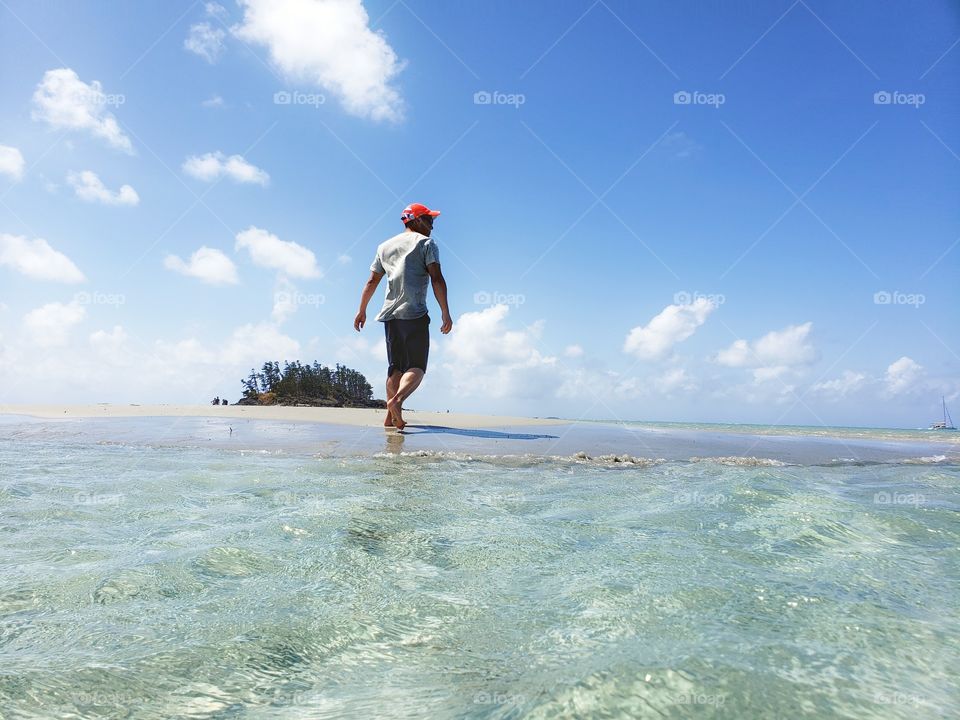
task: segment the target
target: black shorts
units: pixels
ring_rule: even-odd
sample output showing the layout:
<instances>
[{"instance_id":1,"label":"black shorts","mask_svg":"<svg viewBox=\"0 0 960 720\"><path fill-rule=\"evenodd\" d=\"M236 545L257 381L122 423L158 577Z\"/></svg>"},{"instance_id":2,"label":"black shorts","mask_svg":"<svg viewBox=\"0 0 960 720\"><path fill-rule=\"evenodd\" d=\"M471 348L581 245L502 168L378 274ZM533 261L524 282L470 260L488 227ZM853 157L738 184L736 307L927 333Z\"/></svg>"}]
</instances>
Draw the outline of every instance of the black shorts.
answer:
<instances>
[{"instance_id":1,"label":"black shorts","mask_svg":"<svg viewBox=\"0 0 960 720\"><path fill-rule=\"evenodd\" d=\"M384 323L385 330L388 364L388 376L397 371L404 372L412 368L420 368L426 373L429 350L429 314L415 319L392 319Z\"/></svg>"}]
</instances>

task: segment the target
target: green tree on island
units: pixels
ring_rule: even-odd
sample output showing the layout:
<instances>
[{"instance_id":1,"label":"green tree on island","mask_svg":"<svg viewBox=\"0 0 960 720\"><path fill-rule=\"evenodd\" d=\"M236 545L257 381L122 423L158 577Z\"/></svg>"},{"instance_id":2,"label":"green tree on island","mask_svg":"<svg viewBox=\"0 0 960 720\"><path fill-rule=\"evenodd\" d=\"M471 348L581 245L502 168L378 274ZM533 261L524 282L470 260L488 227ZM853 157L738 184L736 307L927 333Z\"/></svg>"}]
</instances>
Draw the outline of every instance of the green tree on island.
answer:
<instances>
[{"instance_id":1,"label":"green tree on island","mask_svg":"<svg viewBox=\"0 0 960 720\"><path fill-rule=\"evenodd\" d=\"M253 369L248 377L241 381L244 395L238 404L335 406L344 407L385 407L384 401L374 399L372 386L360 372L337 364L333 370L314 361L313 365L305 365L298 361L284 361L282 365L275 361L266 361L259 372Z\"/></svg>"}]
</instances>

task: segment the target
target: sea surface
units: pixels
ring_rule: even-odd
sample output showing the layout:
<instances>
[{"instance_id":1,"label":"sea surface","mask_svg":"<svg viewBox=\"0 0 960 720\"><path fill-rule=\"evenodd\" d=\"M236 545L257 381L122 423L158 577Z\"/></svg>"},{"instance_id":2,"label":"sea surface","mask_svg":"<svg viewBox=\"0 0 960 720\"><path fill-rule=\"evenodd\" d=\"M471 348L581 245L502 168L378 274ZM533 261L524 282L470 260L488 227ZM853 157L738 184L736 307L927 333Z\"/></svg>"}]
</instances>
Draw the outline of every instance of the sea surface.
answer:
<instances>
[{"instance_id":1,"label":"sea surface","mask_svg":"<svg viewBox=\"0 0 960 720\"><path fill-rule=\"evenodd\" d=\"M437 426L414 427L404 436L378 429L217 419L38 420L0 416L0 717L5 718L904 718L960 718L960 454L955 438L889 431L586 423L477 431Z\"/></svg>"}]
</instances>

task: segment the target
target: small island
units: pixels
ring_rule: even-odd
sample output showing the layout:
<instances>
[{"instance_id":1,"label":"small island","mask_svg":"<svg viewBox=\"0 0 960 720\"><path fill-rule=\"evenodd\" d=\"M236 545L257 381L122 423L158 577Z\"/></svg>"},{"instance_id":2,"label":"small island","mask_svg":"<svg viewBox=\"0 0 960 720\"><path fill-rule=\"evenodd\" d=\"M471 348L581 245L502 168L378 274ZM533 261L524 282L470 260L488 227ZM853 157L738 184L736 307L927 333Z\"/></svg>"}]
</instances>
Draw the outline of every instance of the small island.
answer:
<instances>
[{"instance_id":1,"label":"small island","mask_svg":"<svg viewBox=\"0 0 960 720\"><path fill-rule=\"evenodd\" d=\"M273 405L319 407L386 408L386 401L373 398L373 388L362 373L338 364L332 369L314 361L312 365L304 365L298 361L281 363L266 361L259 372L253 369L248 377L242 381L243 395L236 405Z\"/></svg>"}]
</instances>

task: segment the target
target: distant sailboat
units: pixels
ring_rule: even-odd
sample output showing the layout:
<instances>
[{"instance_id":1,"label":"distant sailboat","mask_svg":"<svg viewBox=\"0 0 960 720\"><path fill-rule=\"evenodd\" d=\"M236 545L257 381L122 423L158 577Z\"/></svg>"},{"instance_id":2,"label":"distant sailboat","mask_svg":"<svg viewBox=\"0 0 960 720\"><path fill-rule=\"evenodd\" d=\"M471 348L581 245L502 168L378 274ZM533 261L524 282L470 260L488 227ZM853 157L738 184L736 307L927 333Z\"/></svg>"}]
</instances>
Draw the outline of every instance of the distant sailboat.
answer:
<instances>
[{"instance_id":1,"label":"distant sailboat","mask_svg":"<svg viewBox=\"0 0 960 720\"><path fill-rule=\"evenodd\" d=\"M944 397L942 397L943 420L935 422L928 428L931 430L954 430L958 429L954 425L946 405Z\"/></svg>"}]
</instances>

